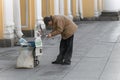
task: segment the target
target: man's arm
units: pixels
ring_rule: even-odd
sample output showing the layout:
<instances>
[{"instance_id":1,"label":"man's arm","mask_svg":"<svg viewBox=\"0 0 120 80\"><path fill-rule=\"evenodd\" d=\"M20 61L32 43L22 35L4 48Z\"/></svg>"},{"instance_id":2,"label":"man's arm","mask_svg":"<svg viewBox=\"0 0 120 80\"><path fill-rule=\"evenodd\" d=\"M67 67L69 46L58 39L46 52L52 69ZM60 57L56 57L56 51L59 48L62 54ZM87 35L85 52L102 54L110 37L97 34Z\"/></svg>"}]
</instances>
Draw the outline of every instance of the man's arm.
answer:
<instances>
[{"instance_id":1,"label":"man's arm","mask_svg":"<svg viewBox=\"0 0 120 80\"><path fill-rule=\"evenodd\" d=\"M55 27L51 33L50 32L51 36L55 36L62 33L63 31L64 26L64 22L61 20L57 20L56 23Z\"/></svg>"}]
</instances>

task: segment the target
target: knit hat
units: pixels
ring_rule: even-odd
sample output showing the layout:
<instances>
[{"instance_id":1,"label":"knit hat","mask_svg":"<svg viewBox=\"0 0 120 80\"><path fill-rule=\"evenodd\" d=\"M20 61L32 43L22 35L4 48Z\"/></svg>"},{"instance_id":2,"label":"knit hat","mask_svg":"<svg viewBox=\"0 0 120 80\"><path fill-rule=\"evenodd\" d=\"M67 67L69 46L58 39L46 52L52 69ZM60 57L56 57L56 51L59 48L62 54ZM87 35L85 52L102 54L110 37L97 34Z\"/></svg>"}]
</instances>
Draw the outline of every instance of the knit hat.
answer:
<instances>
[{"instance_id":1,"label":"knit hat","mask_svg":"<svg viewBox=\"0 0 120 80\"><path fill-rule=\"evenodd\" d=\"M48 22L51 21L51 18L47 16L48 17L44 17L44 22L46 26L48 26Z\"/></svg>"}]
</instances>

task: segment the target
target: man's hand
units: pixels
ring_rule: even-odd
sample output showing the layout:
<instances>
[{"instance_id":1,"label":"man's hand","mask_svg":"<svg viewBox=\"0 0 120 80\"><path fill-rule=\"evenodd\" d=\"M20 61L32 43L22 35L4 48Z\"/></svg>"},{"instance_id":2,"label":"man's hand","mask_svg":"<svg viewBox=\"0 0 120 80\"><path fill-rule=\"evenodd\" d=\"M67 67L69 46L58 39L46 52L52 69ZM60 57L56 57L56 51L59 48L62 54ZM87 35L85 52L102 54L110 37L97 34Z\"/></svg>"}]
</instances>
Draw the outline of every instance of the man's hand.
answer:
<instances>
[{"instance_id":1,"label":"man's hand","mask_svg":"<svg viewBox=\"0 0 120 80\"><path fill-rule=\"evenodd\" d=\"M47 36L47 38L51 38L52 36L50 32Z\"/></svg>"}]
</instances>

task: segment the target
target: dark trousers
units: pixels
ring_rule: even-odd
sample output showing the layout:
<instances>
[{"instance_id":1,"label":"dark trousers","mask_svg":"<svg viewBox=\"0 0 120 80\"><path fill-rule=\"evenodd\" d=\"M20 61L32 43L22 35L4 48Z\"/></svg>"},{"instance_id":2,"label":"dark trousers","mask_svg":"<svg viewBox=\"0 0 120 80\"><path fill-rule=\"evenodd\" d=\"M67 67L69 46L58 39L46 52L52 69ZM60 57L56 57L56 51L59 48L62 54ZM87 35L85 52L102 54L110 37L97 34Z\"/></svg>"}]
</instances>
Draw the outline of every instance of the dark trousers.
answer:
<instances>
[{"instance_id":1,"label":"dark trousers","mask_svg":"<svg viewBox=\"0 0 120 80\"><path fill-rule=\"evenodd\" d=\"M66 39L61 39L59 50L60 52L58 56L57 57L56 61L62 61L67 62L71 62L72 53L73 51L73 40L74 36L73 34L70 38Z\"/></svg>"}]
</instances>

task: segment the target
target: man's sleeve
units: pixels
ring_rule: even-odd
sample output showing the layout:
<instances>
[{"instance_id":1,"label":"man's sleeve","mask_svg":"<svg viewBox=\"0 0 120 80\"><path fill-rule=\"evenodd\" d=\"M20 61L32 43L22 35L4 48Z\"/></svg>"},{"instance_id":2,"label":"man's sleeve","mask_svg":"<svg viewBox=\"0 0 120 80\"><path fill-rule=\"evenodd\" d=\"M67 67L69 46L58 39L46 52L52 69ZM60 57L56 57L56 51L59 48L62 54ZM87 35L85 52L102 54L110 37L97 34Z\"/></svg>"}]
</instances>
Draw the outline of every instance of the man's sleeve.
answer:
<instances>
[{"instance_id":1,"label":"man's sleeve","mask_svg":"<svg viewBox=\"0 0 120 80\"><path fill-rule=\"evenodd\" d=\"M61 21L63 20L58 20L57 22L56 20L56 25L52 32L51 33L52 36L54 36L62 33L63 31L64 26L64 22Z\"/></svg>"}]
</instances>

